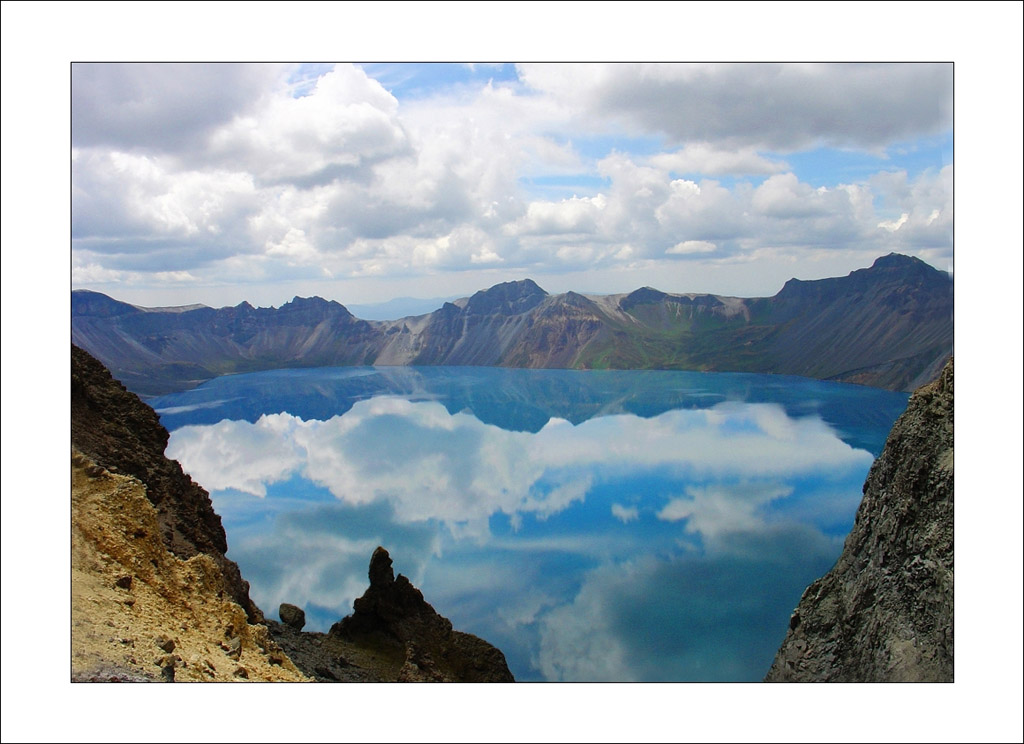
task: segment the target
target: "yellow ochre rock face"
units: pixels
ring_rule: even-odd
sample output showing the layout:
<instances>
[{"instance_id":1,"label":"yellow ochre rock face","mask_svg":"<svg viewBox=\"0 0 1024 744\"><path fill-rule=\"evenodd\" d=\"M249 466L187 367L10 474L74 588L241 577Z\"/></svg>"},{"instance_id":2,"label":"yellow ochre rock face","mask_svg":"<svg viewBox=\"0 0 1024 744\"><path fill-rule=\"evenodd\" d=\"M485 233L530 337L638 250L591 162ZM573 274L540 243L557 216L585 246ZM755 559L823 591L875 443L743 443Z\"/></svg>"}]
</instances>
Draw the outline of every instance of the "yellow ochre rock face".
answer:
<instances>
[{"instance_id":1,"label":"yellow ochre rock face","mask_svg":"<svg viewBox=\"0 0 1024 744\"><path fill-rule=\"evenodd\" d=\"M111 473L72 449L72 604L72 680L84 681L308 681L269 635L266 626L248 624L245 609L231 599L215 560L203 553L183 561L168 551L161 540L156 511L146 496L146 487L134 477Z\"/></svg>"}]
</instances>

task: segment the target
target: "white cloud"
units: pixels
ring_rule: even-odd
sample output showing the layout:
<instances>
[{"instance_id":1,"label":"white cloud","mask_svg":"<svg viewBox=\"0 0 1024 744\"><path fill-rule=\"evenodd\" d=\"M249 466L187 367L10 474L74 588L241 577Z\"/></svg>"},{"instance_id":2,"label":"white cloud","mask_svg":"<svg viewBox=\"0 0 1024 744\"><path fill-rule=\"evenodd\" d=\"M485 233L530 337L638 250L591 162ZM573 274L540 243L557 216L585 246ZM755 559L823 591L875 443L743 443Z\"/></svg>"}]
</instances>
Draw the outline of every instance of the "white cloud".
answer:
<instances>
[{"instance_id":1,"label":"white cloud","mask_svg":"<svg viewBox=\"0 0 1024 744\"><path fill-rule=\"evenodd\" d=\"M302 186L327 183L337 179L363 179L365 166L380 160L409 153L406 136L396 117L398 102L374 80L368 78L359 68L349 65L339 65L318 79L310 94L296 99L284 91L262 98L262 104L244 116L238 116L211 134L203 156L219 163L242 163L261 182L287 182Z\"/></svg>"},{"instance_id":2,"label":"white cloud","mask_svg":"<svg viewBox=\"0 0 1024 744\"><path fill-rule=\"evenodd\" d=\"M658 168L679 173L697 173L709 175L770 175L786 170L788 166L784 163L761 156L751 148L737 149L719 149L707 143L692 143L677 151L653 156L649 161Z\"/></svg>"},{"instance_id":3,"label":"white cloud","mask_svg":"<svg viewBox=\"0 0 1024 744\"><path fill-rule=\"evenodd\" d=\"M885 232L885 238L893 250L912 251L924 249L937 249L951 255L953 212L953 166L947 166L936 172L924 172L915 182L909 182L906 172L885 173L877 175L872 182L878 190L883 210L900 210L898 218L880 221L876 226Z\"/></svg>"},{"instance_id":4,"label":"white cloud","mask_svg":"<svg viewBox=\"0 0 1024 744\"><path fill-rule=\"evenodd\" d=\"M584 233L596 232L601 211L605 208L607 201L602 193L592 198L573 197L559 202L533 202L528 205L525 215L506 229L512 234L525 235L550 235Z\"/></svg>"},{"instance_id":5,"label":"white cloud","mask_svg":"<svg viewBox=\"0 0 1024 744\"><path fill-rule=\"evenodd\" d=\"M739 277L744 259L797 262L820 250L846 251L849 270L891 249L932 256L951 255L951 168L913 178L882 173L857 182L812 187L778 160L779 148L841 144L876 148L896 137L941 128L946 66L851 66L527 65L520 68L523 82L456 86L402 102L354 64L314 71L287 66L86 66L74 72L72 179L72 256L75 283L98 289L181 283L198 288L285 280L298 282L423 276L438 284L442 273L498 268L521 275L620 270L658 272L658 260L726 266ZM914 88L866 133L837 116L858 101L878 116L879 99ZM621 138L659 132L678 138L679 147L640 156L614 145ZM575 196L541 199L529 184L588 179ZM718 182L706 176L770 176L763 182ZM179 126L178 134L157 133L160 117ZM782 105L797 107L779 122L767 114ZM611 138L604 154L591 150L593 139ZM108 103L112 110L108 129L97 113ZM766 111L758 107L766 95L774 101ZM299 294L327 293L313 285ZM816 103L810 92L828 93Z\"/></svg>"},{"instance_id":6,"label":"white cloud","mask_svg":"<svg viewBox=\"0 0 1024 744\"><path fill-rule=\"evenodd\" d=\"M907 222L909 215L904 212L898 220L884 220L878 224L878 227L886 230L890 232L894 232L900 229Z\"/></svg>"},{"instance_id":7,"label":"white cloud","mask_svg":"<svg viewBox=\"0 0 1024 744\"><path fill-rule=\"evenodd\" d=\"M639 517L639 511L637 507L633 506L624 506L614 502L611 507L612 515L624 523L628 523L637 520Z\"/></svg>"},{"instance_id":8,"label":"white cloud","mask_svg":"<svg viewBox=\"0 0 1024 744\"><path fill-rule=\"evenodd\" d=\"M827 208L822 199L823 193L816 190L807 184L801 183L793 173L788 173L771 176L754 191L751 203L754 209L767 216L778 218L797 218L818 216L827 214Z\"/></svg>"},{"instance_id":9,"label":"white cloud","mask_svg":"<svg viewBox=\"0 0 1024 744\"><path fill-rule=\"evenodd\" d=\"M686 255L711 253L716 251L717 247L713 242L700 240L688 240L678 243L665 251L668 255Z\"/></svg>"},{"instance_id":10,"label":"white cloud","mask_svg":"<svg viewBox=\"0 0 1024 744\"><path fill-rule=\"evenodd\" d=\"M249 111L267 92L282 87L290 67L266 64L76 63L71 66L72 120L72 143L79 147L102 146L121 151L140 149L155 152L186 154L190 148L200 147L212 130Z\"/></svg>"}]
</instances>

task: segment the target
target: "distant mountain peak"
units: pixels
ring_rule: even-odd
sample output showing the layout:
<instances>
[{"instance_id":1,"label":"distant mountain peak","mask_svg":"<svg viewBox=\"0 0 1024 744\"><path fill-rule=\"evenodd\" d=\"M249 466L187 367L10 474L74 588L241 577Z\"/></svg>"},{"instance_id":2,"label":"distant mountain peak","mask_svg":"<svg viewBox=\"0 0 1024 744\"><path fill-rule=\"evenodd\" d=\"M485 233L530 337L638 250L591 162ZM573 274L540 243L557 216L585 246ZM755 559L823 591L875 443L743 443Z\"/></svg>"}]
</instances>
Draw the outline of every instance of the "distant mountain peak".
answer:
<instances>
[{"instance_id":1,"label":"distant mountain peak","mask_svg":"<svg viewBox=\"0 0 1024 744\"><path fill-rule=\"evenodd\" d=\"M348 315L352 315L345 307L336 301L332 300L326 300L318 296L313 296L307 298L296 296L289 302L281 306L280 310L287 312L304 312L308 311L319 312L339 312Z\"/></svg>"},{"instance_id":2,"label":"distant mountain peak","mask_svg":"<svg viewBox=\"0 0 1024 744\"><path fill-rule=\"evenodd\" d=\"M318 296L305 297L295 296L291 301L285 304L285 306L290 305L299 307L306 306L312 306L334 304L339 304L334 301L328 301Z\"/></svg>"},{"instance_id":3,"label":"distant mountain peak","mask_svg":"<svg viewBox=\"0 0 1024 744\"><path fill-rule=\"evenodd\" d=\"M918 258L902 254L892 252L884 256L877 258L871 266L872 269L879 268L912 267L929 266L925 262Z\"/></svg>"},{"instance_id":4,"label":"distant mountain peak","mask_svg":"<svg viewBox=\"0 0 1024 744\"><path fill-rule=\"evenodd\" d=\"M508 314L518 314L531 309L541 302L549 294L530 279L505 282L493 286L486 290L479 291L470 298L466 306L466 311L471 314L493 314L498 312Z\"/></svg>"},{"instance_id":5,"label":"distant mountain peak","mask_svg":"<svg viewBox=\"0 0 1024 744\"><path fill-rule=\"evenodd\" d=\"M663 301L668 295L661 291L649 286L645 286L630 293L620 301L620 306L623 310L627 311L638 305L651 304Z\"/></svg>"},{"instance_id":6,"label":"distant mountain peak","mask_svg":"<svg viewBox=\"0 0 1024 744\"><path fill-rule=\"evenodd\" d=\"M116 300L104 294L95 291L78 289L72 291L72 301L71 306L72 316L111 317L141 312L134 305Z\"/></svg>"}]
</instances>

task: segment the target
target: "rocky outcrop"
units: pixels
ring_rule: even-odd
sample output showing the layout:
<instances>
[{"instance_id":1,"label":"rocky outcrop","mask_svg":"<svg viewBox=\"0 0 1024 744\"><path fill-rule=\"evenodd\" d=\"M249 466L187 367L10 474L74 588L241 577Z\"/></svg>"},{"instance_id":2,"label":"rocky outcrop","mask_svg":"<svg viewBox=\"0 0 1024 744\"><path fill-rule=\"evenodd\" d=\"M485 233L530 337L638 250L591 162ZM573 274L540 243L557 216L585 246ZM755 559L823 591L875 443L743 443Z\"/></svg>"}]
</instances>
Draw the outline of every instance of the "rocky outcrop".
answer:
<instances>
[{"instance_id":1,"label":"rocky outcrop","mask_svg":"<svg viewBox=\"0 0 1024 744\"><path fill-rule=\"evenodd\" d=\"M910 398L906 412L896 421L881 455L872 466L864 486L864 496L842 554L833 570L807 588L790 620L790 627L765 681L819 681L864 682L900 681L953 682L953 362L951 358L936 381L917 390Z\"/></svg>"},{"instance_id":2,"label":"rocky outcrop","mask_svg":"<svg viewBox=\"0 0 1024 744\"><path fill-rule=\"evenodd\" d=\"M82 349L72 346L71 373L71 446L109 472L132 476L145 485L147 497L156 511L160 538L171 553L183 559L202 554L211 557L224 575L228 593L256 622L263 618L260 611L250 600L248 583L243 580L236 564L225 557L227 542L220 518L214 511L208 492L185 475L179 464L163 455L170 436L154 411L112 377L106 368Z\"/></svg>"},{"instance_id":3,"label":"rocky outcrop","mask_svg":"<svg viewBox=\"0 0 1024 744\"><path fill-rule=\"evenodd\" d=\"M339 303L318 298L297 298L279 308L227 307L140 308L90 291L72 291L72 340L102 360L131 390L150 395L186 389L221 374L294 367L365 365L458 365L560 368L666 369L776 373L853 382L906 391L935 374L952 347L952 278L915 258L891 254L847 276L811 281L790 280L775 297L748 299L701 294L670 294L647 287L625 295L589 297L572 292L551 296L530 280L502 283L421 316L389 321L360 321Z\"/></svg>"},{"instance_id":4,"label":"rocky outcrop","mask_svg":"<svg viewBox=\"0 0 1024 744\"><path fill-rule=\"evenodd\" d=\"M243 607L232 599L230 582L221 562L213 555L198 551L186 559L171 552L163 539L159 513L147 495L147 486L134 476L112 472L80 452L72 448L71 475L71 679L76 682L289 681L307 680L276 644L263 624L252 622Z\"/></svg>"},{"instance_id":5,"label":"rocky outcrop","mask_svg":"<svg viewBox=\"0 0 1024 744\"><path fill-rule=\"evenodd\" d=\"M437 613L405 576L394 577L391 558L383 547L378 547L371 558L369 574L370 584L364 595L355 601L353 614L336 623L328 633L302 632L292 624L267 621L271 636L300 670L313 680L327 682L514 682L501 651L478 637L452 629L451 622Z\"/></svg>"},{"instance_id":6,"label":"rocky outcrop","mask_svg":"<svg viewBox=\"0 0 1024 744\"><path fill-rule=\"evenodd\" d=\"M514 680L501 651L476 636L453 630L451 622L437 613L405 576L394 577L391 557L383 547L378 547L372 555L369 570L370 585L362 597L355 600L353 613L332 627L329 635L337 638L393 648L404 653L404 661L398 676L398 681L421 681L510 682Z\"/></svg>"}]
</instances>

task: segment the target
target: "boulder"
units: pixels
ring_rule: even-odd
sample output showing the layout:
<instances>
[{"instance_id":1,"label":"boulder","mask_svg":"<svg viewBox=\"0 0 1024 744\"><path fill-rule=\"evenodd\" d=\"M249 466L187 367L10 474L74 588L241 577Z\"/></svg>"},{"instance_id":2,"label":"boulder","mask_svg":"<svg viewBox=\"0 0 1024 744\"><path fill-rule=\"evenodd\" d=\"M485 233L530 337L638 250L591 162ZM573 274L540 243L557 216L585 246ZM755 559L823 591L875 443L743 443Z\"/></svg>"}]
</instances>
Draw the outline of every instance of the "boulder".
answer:
<instances>
[{"instance_id":1,"label":"boulder","mask_svg":"<svg viewBox=\"0 0 1024 744\"><path fill-rule=\"evenodd\" d=\"M286 603L282 603L279 608L279 615L282 622L296 630L301 630L305 624L305 615L304 610L292 604Z\"/></svg>"}]
</instances>

